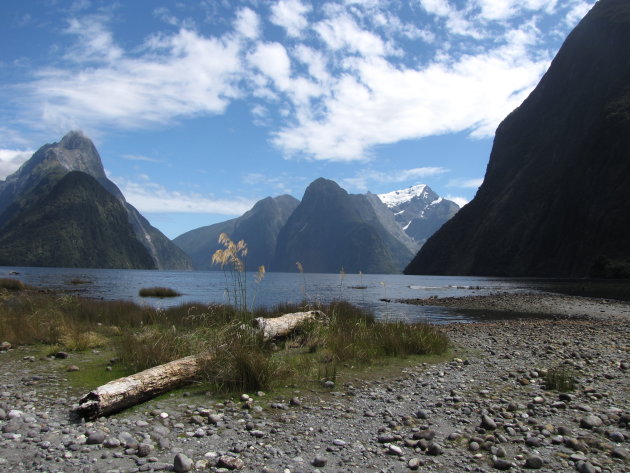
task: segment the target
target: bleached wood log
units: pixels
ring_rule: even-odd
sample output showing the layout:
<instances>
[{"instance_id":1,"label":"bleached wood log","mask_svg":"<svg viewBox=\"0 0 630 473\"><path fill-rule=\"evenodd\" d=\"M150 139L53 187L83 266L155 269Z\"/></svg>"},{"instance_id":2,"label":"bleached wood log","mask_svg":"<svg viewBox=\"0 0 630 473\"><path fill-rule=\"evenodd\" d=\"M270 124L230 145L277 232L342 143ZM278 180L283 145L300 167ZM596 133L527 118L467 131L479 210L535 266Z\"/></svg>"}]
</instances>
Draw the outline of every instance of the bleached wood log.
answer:
<instances>
[{"instance_id":1,"label":"bleached wood log","mask_svg":"<svg viewBox=\"0 0 630 473\"><path fill-rule=\"evenodd\" d=\"M316 310L301 312L286 314L276 318L256 318L253 322L254 326L262 331L263 337L265 341L280 337L284 337L289 335L307 321L315 320L322 321L326 319L326 315L322 311Z\"/></svg>"},{"instance_id":2,"label":"bleached wood log","mask_svg":"<svg viewBox=\"0 0 630 473\"><path fill-rule=\"evenodd\" d=\"M198 375L203 365L212 359L212 354L208 352L200 354L188 356L165 364L153 367L130 376L117 379L109 382L93 390L79 400L79 405L75 410L82 418L93 419L115 413L188 383Z\"/></svg>"},{"instance_id":3,"label":"bleached wood log","mask_svg":"<svg viewBox=\"0 0 630 473\"><path fill-rule=\"evenodd\" d=\"M205 352L200 354L188 356L165 364L153 367L130 376L117 379L109 382L91 391L79 400L79 405L74 409L77 414L86 419L94 419L118 412L188 383L200 374L204 364L211 362L213 356L211 352ZM254 320L254 327L259 329L262 333L265 341L289 335L304 323L311 320L324 321L327 317L322 311L314 310L305 312L291 313L275 318L258 318Z\"/></svg>"}]
</instances>

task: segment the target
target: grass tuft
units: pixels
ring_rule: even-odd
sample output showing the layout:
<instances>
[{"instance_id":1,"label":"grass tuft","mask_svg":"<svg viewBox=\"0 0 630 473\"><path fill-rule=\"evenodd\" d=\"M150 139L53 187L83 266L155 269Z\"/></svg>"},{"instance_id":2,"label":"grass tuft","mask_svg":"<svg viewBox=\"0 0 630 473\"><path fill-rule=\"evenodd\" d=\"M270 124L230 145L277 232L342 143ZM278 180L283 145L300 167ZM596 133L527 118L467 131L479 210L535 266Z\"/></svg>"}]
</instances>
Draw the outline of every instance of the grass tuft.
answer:
<instances>
[{"instance_id":1,"label":"grass tuft","mask_svg":"<svg viewBox=\"0 0 630 473\"><path fill-rule=\"evenodd\" d=\"M144 297L156 297L160 298L177 297L182 294L170 288L162 287L151 287L149 288L142 288L139 292L139 296Z\"/></svg>"},{"instance_id":2,"label":"grass tuft","mask_svg":"<svg viewBox=\"0 0 630 473\"><path fill-rule=\"evenodd\" d=\"M0 278L0 289L5 289L11 291L21 291L27 289L27 287L22 281L12 278Z\"/></svg>"},{"instance_id":3,"label":"grass tuft","mask_svg":"<svg viewBox=\"0 0 630 473\"><path fill-rule=\"evenodd\" d=\"M114 349L126 370L138 371L189 355L208 351L213 359L203 369L201 379L222 391L243 391L268 390L278 385L337 379L344 370L386 363L393 359L416 355L443 354L448 348L448 338L433 325L392 323L376 320L371 313L345 302L337 302L321 306L284 304L273 308L261 308L245 313L234 305L183 304L176 307L161 309L121 301L113 302L83 299L72 295L59 296L37 292L25 291L18 294L6 294L0 298L0 338L14 345L41 344L57 351L82 351L94 348ZM326 323L310 321L288 338L266 343L250 323L254 317L271 317L317 308L328 315Z\"/></svg>"},{"instance_id":4,"label":"grass tuft","mask_svg":"<svg viewBox=\"0 0 630 473\"><path fill-rule=\"evenodd\" d=\"M548 370L544 377L546 389L561 392L567 392L575 390L575 372L569 367L561 365Z\"/></svg>"}]
</instances>

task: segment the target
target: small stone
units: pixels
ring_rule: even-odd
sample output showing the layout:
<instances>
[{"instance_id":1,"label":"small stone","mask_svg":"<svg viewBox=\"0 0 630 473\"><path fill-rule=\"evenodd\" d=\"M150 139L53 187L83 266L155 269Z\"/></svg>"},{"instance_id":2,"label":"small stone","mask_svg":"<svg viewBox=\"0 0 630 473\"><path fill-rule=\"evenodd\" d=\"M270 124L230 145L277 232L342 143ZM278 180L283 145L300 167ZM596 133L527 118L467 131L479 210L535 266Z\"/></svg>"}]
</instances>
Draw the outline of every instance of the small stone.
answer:
<instances>
[{"instance_id":1,"label":"small stone","mask_svg":"<svg viewBox=\"0 0 630 473\"><path fill-rule=\"evenodd\" d=\"M603 423L601 419L599 417L592 414L589 414L581 419L580 424L580 426L584 428L591 429L601 426Z\"/></svg>"},{"instance_id":2,"label":"small stone","mask_svg":"<svg viewBox=\"0 0 630 473\"><path fill-rule=\"evenodd\" d=\"M250 396L247 394L243 394L240 396L240 400L243 402L247 402L251 400Z\"/></svg>"},{"instance_id":3,"label":"small stone","mask_svg":"<svg viewBox=\"0 0 630 473\"><path fill-rule=\"evenodd\" d=\"M101 444L105 441L106 435L103 431L97 430L95 431L89 432L88 436L87 437L86 443L92 445Z\"/></svg>"},{"instance_id":4,"label":"small stone","mask_svg":"<svg viewBox=\"0 0 630 473\"><path fill-rule=\"evenodd\" d=\"M174 471L179 473L191 471L193 467L193 461L182 453L179 453L175 456L173 465Z\"/></svg>"},{"instance_id":5,"label":"small stone","mask_svg":"<svg viewBox=\"0 0 630 473\"><path fill-rule=\"evenodd\" d=\"M205 424L205 418L199 415L193 415L190 420L192 424L201 425Z\"/></svg>"},{"instance_id":6,"label":"small stone","mask_svg":"<svg viewBox=\"0 0 630 473\"><path fill-rule=\"evenodd\" d=\"M423 465L422 459L415 457L409 460L407 464L407 467L412 470L416 470L421 466Z\"/></svg>"},{"instance_id":7,"label":"small stone","mask_svg":"<svg viewBox=\"0 0 630 473\"><path fill-rule=\"evenodd\" d=\"M331 380L326 380L323 384L324 387L330 389L335 387L335 383Z\"/></svg>"},{"instance_id":8,"label":"small stone","mask_svg":"<svg viewBox=\"0 0 630 473\"><path fill-rule=\"evenodd\" d=\"M419 419L426 420L428 417L428 415L426 411L422 410L418 410L415 415Z\"/></svg>"},{"instance_id":9,"label":"small stone","mask_svg":"<svg viewBox=\"0 0 630 473\"><path fill-rule=\"evenodd\" d=\"M525 462L525 467L531 469L540 469L543 465L543 460L540 456L536 455L532 455L528 456Z\"/></svg>"},{"instance_id":10,"label":"small stone","mask_svg":"<svg viewBox=\"0 0 630 473\"><path fill-rule=\"evenodd\" d=\"M223 416L219 414L210 414L209 416L208 414L208 419L211 424L216 425L220 423L222 419Z\"/></svg>"},{"instance_id":11,"label":"small stone","mask_svg":"<svg viewBox=\"0 0 630 473\"><path fill-rule=\"evenodd\" d=\"M494 420L489 416L484 414L482 417L481 423L481 427L482 427L489 430L494 430L498 427L497 426Z\"/></svg>"},{"instance_id":12,"label":"small stone","mask_svg":"<svg viewBox=\"0 0 630 473\"><path fill-rule=\"evenodd\" d=\"M239 470L244 467L244 463L241 459L225 455L219 458L217 463L217 467L222 468L226 468L230 470Z\"/></svg>"},{"instance_id":13,"label":"small stone","mask_svg":"<svg viewBox=\"0 0 630 473\"><path fill-rule=\"evenodd\" d=\"M428 445L427 449L427 453L430 455L435 456L443 454L443 448L437 443L432 442Z\"/></svg>"},{"instance_id":14,"label":"small stone","mask_svg":"<svg viewBox=\"0 0 630 473\"><path fill-rule=\"evenodd\" d=\"M625 449L621 447L616 447L612 450L611 455L611 457L625 460L630 458L630 453Z\"/></svg>"},{"instance_id":15,"label":"small stone","mask_svg":"<svg viewBox=\"0 0 630 473\"><path fill-rule=\"evenodd\" d=\"M292 397L289 402L290 405L293 406L301 406L302 404L301 400L297 397Z\"/></svg>"},{"instance_id":16,"label":"small stone","mask_svg":"<svg viewBox=\"0 0 630 473\"><path fill-rule=\"evenodd\" d=\"M106 448L116 448L120 447L121 443L119 439L112 437L110 437L103 442L103 446Z\"/></svg>"},{"instance_id":17,"label":"small stone","mask_svg":"<svg viewBox=\"0 0 630 473\"><path fill-rule=\"evenodd\" d=\"M475 452L480 450L480 445L478 442L474 441L473 441L469 443L469 450Z\"/></svg>"},{"instance_id":18,"label":"small stone","mask_svg":"<svg viewBox=\"0 0 630 473\"><path fill-rule=\"evenodd\" d=\"M511 468L512 468L513 464L509 461L501 458L496 458L493 460L493 464L494 468L501 470L507 470Z\"/></svg>"},{"instance_id":19,"label":"small stone","mask_svg":"<svg viewBox=\"0 0 630 473\"><path fill-rule=\"evenodd\" d=\"M590 462L586 461L579 461L576 465L576 470L580 473L597 473L597 471L593 465Z\"/></svg>"},{"instance_id":20,"label":"small stone","mask_svg":"<svg viewBox=\"0 0 630 473\"><path fill-rule=\"evenodd\" d=\"M321 456L317 456L313 459L312 464L313 466L318 467L323 467L327 464L327 460L325 457Z\"/></svg>"},{"instance_id":21,"label":"small stone","mask_svg":"<svg viewBox=\"0 0 630 473\"><path fill-rule=\"evenodd\" d=\"M388 449L388 453L399 456L403 456L404 454L401 448L398 446L394 444L389 444Z\"/></svg>"},{"instance_id":22,"label":"small stone","mask_svg":"<svg viewBox=\"0 0 630 473\"><path fill-rule=\"evenodd\" d=\"M609 438L614 442L620 443L625 441L625 437L623 433L619 431L614 431L610 433L609 434ZM0 413L0 419L2 418Z\"/></svg>"},{"instance_id":23,"label":"small stone","mask_svg":"<svg viewBox=\"0 0 630 473\"><path fill-rule=\"evenodd\" d=\"M0 343L0 352L2 352L10 350L12 346L10 342L6 341L4 341Z\"/></svg>"},{"instance_id":24,"label":"small stone","mask_svg":"<svg viewBox=\"0 0 630 473\"><path fill-rule=\"evenodd\" d=\"M80 370L80 368L76 365L70 365L66 367L66 371L69 372L75 372Z\"/></svg>"},{"instance_id":25,"label":"small stone","mask_svg":"<svg viewBox=\"0 0 630 473\"><path fill-rule=\"evenodd\" d=\"M58 351L60 352L55 353L54 357L58 359L67 359L69 355L68 354L68 353L62 351Z\"/></svg>"},{"instance_id":26,"label":"small stone","mask_svg":"<svg viewBox=\"0 0 630 473\"><path fill-rule=\"evenodd\" d=\"M137 456L142 458L147 457L149 456L152 450L152 446L150 444L146 443L140 443L137 448Z\"/></svg>"}]
</instances>

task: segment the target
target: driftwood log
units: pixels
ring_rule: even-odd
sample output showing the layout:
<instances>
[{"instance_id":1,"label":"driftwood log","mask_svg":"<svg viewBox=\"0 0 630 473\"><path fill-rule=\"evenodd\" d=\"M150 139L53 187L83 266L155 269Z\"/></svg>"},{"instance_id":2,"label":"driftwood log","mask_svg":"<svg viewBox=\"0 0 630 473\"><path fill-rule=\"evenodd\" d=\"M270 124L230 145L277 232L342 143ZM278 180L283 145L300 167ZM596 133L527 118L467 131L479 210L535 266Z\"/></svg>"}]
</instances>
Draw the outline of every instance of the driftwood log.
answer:
<instances>
[{"instance_id":1,"label":"driftwood log","mask_svg":"<svg viewBox=\"0 0 630 473\"><path fill-rule=\"evenodd\" d=\"M301 312L286 314L276 318L257 318L253 320L254 327L258 328L262 333L264 341L268 341L275 338L285 337L289 335L306 322L311 321L321 321L325 320L326 316L322 311L316 310Z\"/></svg>"},{"instance_id":2,"label":"driftwood log","mask_svg":"<svg viewBox=\"0 0 630 473\"><path fill-rule=\"evenodd\" d=\"M130 376L117 379L103 385L90 392L80 399L75 411L80 416L86 419L94 419L118 412L188 383L198 376L204 364L212 361L212 352L206 352L190 356L148 369ZM254 326L262 332L264 341L289 335L307 321L314 320L323 321L326 317L323 312L317 310L313 311L286 314L277 318L258 318L254 320Z\"/></svg>"},{"instance_id":3,"label":"driftwood log","mask_svg":"<svg viewBox=\"0 0 630 473\"><path fill-rule=\"evenodd\" d=\"M210 353L206 352L201 354L186 357L161 365L153 367L130 376L117 379L109 382L93 390L79 400L79 404L75 411L80 416L87 419L94 419L115 413L169 391L189 382L197 376L203 364L213 358Z\"/></svg>"}]
</instances>

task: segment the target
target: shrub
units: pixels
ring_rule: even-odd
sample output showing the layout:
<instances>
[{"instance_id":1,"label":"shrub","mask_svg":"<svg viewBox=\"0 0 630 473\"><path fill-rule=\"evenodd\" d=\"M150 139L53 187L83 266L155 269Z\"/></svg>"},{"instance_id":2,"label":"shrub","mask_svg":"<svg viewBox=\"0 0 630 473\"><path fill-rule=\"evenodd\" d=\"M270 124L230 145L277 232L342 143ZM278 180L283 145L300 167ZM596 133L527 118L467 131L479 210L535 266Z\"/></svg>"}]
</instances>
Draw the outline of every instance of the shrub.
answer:
<instances>
[{"instance_id":1,"label":"shrub","mask_svg":"<svg viewBox=\"0 0 630 473\"><path fill-rule=\"evenodd\" d=\"M12 278L0 278L0 288L12 291L21 291L26 289L27 287L22 281Z\"/></svg>"},{"instance_id":2,"label":"shrub","mask_svg":"<svg viewBox=\"0 0 630 473\"><path fill-rule=\"evenodd\" d=\"M170 288L162 287L151 287L149 288L144 288L140 289L139 294L142 297L155 297L162 298L173 297L177 297L182 294Z\"/></svg>"},{"instance_id":3,"label":"shrub","mask_svg":"<svg viewBox=\"0 0 630 473\"><path fill-rule=\"evenodd\" d=\"M566 366L559 366L549 369L544 377L546 389L559 391L560 392L564 392L573 391L575 388L575 374L573 370Z\"/></svg>"}]
</instances>

